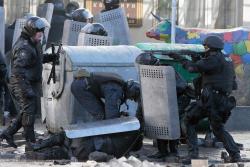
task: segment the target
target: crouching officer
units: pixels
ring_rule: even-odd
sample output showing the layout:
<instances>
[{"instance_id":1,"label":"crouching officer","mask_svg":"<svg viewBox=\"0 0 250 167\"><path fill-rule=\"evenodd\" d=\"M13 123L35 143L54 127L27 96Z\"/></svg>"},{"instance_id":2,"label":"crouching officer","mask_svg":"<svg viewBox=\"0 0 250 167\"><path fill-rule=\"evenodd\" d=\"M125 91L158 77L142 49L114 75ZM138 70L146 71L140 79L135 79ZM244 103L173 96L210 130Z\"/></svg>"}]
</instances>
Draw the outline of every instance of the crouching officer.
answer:
<instances>
[{"instance_id":1,"label":"crouching officer","mask_svg":"<svg viewBox=\"0 0 250 167\"><path fill-rule=\"evenodd\" d=\"M235 75L233 65L231 60L225 57L225 55L220 51L224 48L224 44L220 37L213 35L209 36L205 39L203 44L205 48L205 57L198 61L194 63L189 61L183 62L183 67L190 72L197 72L201 73L202 77L202 90L200 99L186 114L184 119L186 126L189 148L189 159L198 157L198 152L197 135L195 130L195 126L202 118L208 117L213 132L217 139L223 142L225 148L229 154L232 162L236 162L241 161L240 151L234 140L230 134L224 129L224 125L228 119L231 113L231 111L236 105L236 101L234 97L230 95L232 90L236 89Z\"/></svg>"},{"instance_id":2,"label":"crouching officer","mask_svg":"<svg viewBox=\"0 0 250 167\"><path fill-rule=\"evenodd\" d=\"M15 44L12 49L12 66L11 73L9 81L10 92L16 103L19 110L19 114L16 119L12 121L10 125L0 134L0 139L5 139L9 145L13 147L17 147L13 140L13 136L22 126L24 130L23 135L26 141L35 142L34 125L35 119L35 115L38 108L37 99L41 94L42 68L42 64L58 59L57 55L42 54L42 49L41 42L43 38L45 27L49 27L49 23L44 19L35 16L28 19L21 33L21 35Z\"/></svg>"},{"instance_id":3,"label":"crouching officer","mask_svg":"<svg viewBox=\"0 0 250 167\"><path fill-rule=\"evenodd\" d=\"M141 123L141 120L140 87L139 83L132 80L126 82L118 75L114 73L100 72L93 72L91 73L82 69L77 72L76 79L72 82L71 89L72 93L84 110L83 112L87 112L89 114L83 114L87 116L86 120L90 122L107 119L117 118L120 117L120 105L126 102L127 99L133 100L139 103L136 114ZM87 160L90 153L94 151L98 151L107 153L116 157L120 157L132 150L137 150L141 148L142 144L142 136L139 130L135 131L111 134L89 137L73 139L67 138L63 130L61 133L55 134L45 141L44 139L41 143L31 144L29 148L34 151L27 152L27 158L36 159L41 159L45 160L50 159L59 159L75 157L79 160ZM105 104L101 99L101 98L105 99Z\"/></svg>"}]
</instances>

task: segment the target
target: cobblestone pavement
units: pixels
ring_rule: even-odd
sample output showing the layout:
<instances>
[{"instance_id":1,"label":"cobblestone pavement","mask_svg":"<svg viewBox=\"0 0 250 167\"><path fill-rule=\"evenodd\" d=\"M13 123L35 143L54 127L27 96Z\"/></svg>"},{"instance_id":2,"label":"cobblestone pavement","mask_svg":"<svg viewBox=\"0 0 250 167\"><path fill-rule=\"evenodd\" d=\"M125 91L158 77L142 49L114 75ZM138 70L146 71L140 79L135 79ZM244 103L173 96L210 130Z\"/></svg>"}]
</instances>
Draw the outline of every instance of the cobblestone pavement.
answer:
<instances>
[{"instance_id":1,"label":"cobblestone pavement","mask_svg":"<svg viewBox=\"0 0 250 167\"><path fill-rule=\"evenodd\" d=\"M149 139L144 139L144 145L142 149L136 152L132 152L127 158L123 157L119 159L113 159L108 162L102 163L98 163L94 161L80 162L68 162L63 166L68 166L72 167L76 166L89 167L103 167L113 166L115 167L120 166L124 167L143 166L147 167L160 166L165 166L173 167L186 166L181 164L176 157L170 156L164 159L149 159L147 156L152 154L158 150L153 146L153 141ZM53 166L59 161L30 161L25 158L25 142L21 136L21 133L18 133L15 137L15 141L19 147L16 149L8 147L4 140L0 146L0 167L11 167L16 166L20 167L33 166ZM221 158L221 152L226 150L222 148L210 148L200 147L200 158L207 158L210 166L230 166L248 166L250 167L250 163L230 164L224 164ZM236 141L243 144L244 148L241 152L242 158L250 158L250 132L231 132L231 133ZM36 124L36 134L37 138L43 138L45 129L42 125ZM180 145L179 152L181 157L187 155L187 145ZM205 136L203 135L198 136L202 138ZM64 162L59 162L60 163L66 163Z\"/></svg>"}]
</instances>

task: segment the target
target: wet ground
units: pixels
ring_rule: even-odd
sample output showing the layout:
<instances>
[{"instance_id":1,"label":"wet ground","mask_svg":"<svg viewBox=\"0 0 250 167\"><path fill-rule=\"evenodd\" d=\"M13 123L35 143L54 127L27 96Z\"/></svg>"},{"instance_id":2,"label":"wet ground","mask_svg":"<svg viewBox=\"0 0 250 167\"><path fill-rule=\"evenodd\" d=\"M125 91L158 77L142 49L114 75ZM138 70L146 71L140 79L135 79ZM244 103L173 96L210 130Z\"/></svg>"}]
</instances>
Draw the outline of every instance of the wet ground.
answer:
<instances>
[{"instance_id":1,"label":"wet ground","mask_svg":"<svg viewBox=\"0 0 250 167\"><path fill-rule=\"evenodd\" d=\"M110 166L115 167L122 166L122 167L145 166L145 167L166 166L172 167L179 166L192 166L179 163L180 159L173 156L170 156L163 159L149 159L147 155L151 155L158 150L153 146L153 141L149 139L144 139L144 145L142 149L136 152L132 152L127 158L123 157L119 159L111 159L110 161L103 163L98 163L94 161L81 162L69 161L30 161L25 158L25 142L22 137L20 132L15 135L15 141L19 148L16 149L8 147L4 140L0 146L0 167L11 167L16 166L20 167L33 166L52 166L60 164L66 166L75 167L73 166L90 167L95 166L102 167L106 167ZM221 157L221 152L226 150L223 148L214 148L200 147L200 157L203 159L208 159L209 166L216 166L220 167L227 166L250 166L250 162L246 162L237 164L224 163ZM242 132L231 132L236 142L244 144L244 149L240 151L243 158L250 158L250 132L246 131ZM44 138L46 134L45 126L40 124L41 123L36 123L36 138ZM181 158L187 155L187 146L184 144L182 144L179 149L179 154ZM204 135L200 135L199 138L204 138Z\"/></svg>"}]
</instances>

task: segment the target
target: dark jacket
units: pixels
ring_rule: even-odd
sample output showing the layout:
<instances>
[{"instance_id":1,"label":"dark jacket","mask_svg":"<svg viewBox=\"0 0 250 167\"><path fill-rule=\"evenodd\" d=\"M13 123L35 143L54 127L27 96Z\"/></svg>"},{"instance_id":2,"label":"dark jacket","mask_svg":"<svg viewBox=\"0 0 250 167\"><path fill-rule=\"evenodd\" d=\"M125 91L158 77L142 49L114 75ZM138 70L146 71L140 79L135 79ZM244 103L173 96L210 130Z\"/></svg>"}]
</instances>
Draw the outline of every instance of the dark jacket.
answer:
<instances>
[{"instance_id":1,"label":"dark jacket","mask_svg":"<svg viewBox=\"0 0 250 167\"><path fill-rule=\"evenodd\" d=\"M215 90L224 92L229 93L233 90L233 86L235 79L235 74L233 65L232 61L228 59L224 56L224 54L219 51L211 51L209 52L208 52L206 57L194 63L188 63L183 67L185 68L190 72L198 72L202 74L202 87L210 87Z\"/></svg>"},{"instance_id":2,"label":"dark jacket","mask_svg":"<svg viewBox=\"0 0 250 167\"><path fill-rule=\"evenodd\" d=\"M30 91L34 93L32 89L33 84L41 83L42 79L42 64L48 62L52 61L52 56L42 54L42 48L39 42L38 44L37 44L33 42L30 38L26 33L22 32L21 36L19 38L13 47L12 51L11 64L11 74L10 79L11 83L16 83L24 89L29 92Z\"/></svg>"}]
</instances>

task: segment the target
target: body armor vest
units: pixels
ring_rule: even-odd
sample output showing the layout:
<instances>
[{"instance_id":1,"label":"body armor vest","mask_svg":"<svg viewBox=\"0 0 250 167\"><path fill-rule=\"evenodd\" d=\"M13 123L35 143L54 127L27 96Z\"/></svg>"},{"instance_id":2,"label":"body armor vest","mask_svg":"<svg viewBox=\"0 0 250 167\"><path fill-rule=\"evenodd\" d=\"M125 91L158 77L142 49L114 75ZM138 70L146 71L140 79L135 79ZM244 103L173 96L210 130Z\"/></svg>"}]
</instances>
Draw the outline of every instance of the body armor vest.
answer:
<instances>
[{"instance_id":1,"label":"body armor vest","mask_svg":"<svg viewBox=\"0 0 250 167\"><path fill-rule=\"evenodd\" d=\"M209 73L204 73L202 77L202 80L203 88L207 86L208 86L215 90L220 91L224 93L231 93L232 89L233 89L233 85L235 74L233 65L232 61L226 59L222 53L218 52L217 51L217 55L211 55L216 57L219 61L221 65L220 68L216 69L213 71Z\"/></svg>"}]
</instances>

